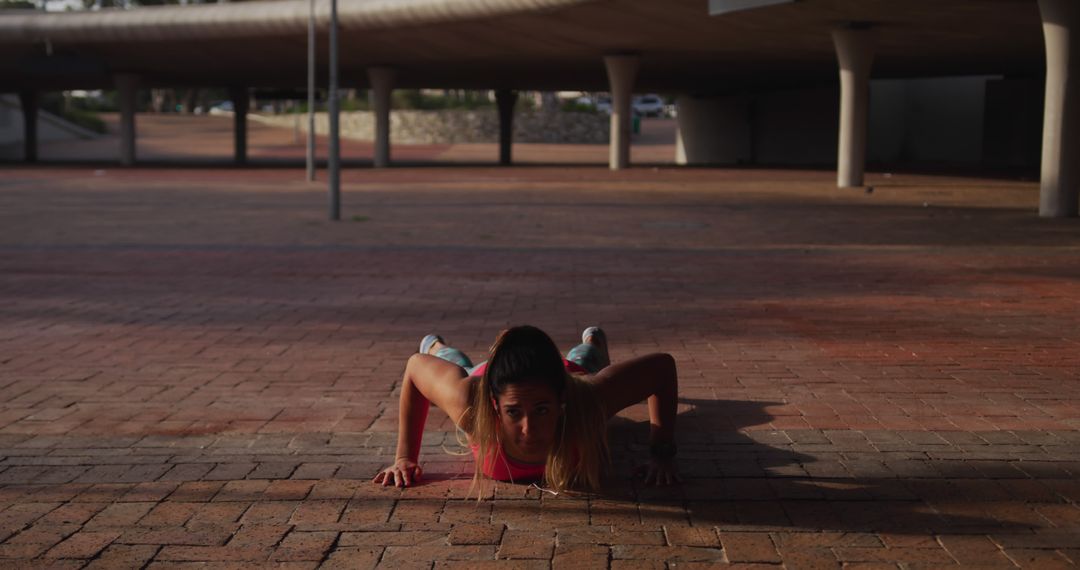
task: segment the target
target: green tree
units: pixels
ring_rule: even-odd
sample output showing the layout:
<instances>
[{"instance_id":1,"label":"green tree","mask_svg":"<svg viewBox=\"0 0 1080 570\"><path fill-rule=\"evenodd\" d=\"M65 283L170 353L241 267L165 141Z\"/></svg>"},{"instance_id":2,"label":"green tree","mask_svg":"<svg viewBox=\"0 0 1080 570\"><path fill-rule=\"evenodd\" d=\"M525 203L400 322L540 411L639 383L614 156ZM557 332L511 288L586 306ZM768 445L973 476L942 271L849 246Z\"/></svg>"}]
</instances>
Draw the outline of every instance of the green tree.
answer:
<instances>
[{"instance_id":1,"label":"green tree","mask_svg":"<svg viewBox=\"0 0 1080 570\"><path fill-rule=\"evenodd\" d=\"M9 9L37 9L38 7L34 2L27 0L0 0L0 10Z\"/></svg>"}]
</instances>

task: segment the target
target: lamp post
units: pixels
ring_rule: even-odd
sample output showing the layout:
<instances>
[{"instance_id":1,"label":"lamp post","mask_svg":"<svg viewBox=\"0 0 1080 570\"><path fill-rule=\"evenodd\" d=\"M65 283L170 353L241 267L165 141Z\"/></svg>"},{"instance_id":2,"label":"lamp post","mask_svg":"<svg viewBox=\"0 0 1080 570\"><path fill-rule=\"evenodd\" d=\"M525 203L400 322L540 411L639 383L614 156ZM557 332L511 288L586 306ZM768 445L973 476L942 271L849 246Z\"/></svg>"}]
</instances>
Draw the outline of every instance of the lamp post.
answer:
<instances>
[{"instance_id":1,"label":"lamp post","mask_svg":"<svg viewBox=\"0 0 1080 570\"><path fill-rule=\"evenodd\" d=\"M310 182L315 180L315 125L314 117L315 93L315 0L310 0L308 30L308 89L307 122L308 122L306 156L306 179Z\"/></svg>"},{"instance_id":2,"label":"lamp post","mask_svg":"<svg viewBox=\"0 0 1080 570\"><path fill-rule=\"evenodd\" d=\"M329 182L329 220L336 221L340 219L340 156L338 122L339 107L338 96L338 41L337 0L331 0L331 9L329 39L329 82L328 95L329 105L329 154L328 158Z\"/></svg>"}]
</instances>

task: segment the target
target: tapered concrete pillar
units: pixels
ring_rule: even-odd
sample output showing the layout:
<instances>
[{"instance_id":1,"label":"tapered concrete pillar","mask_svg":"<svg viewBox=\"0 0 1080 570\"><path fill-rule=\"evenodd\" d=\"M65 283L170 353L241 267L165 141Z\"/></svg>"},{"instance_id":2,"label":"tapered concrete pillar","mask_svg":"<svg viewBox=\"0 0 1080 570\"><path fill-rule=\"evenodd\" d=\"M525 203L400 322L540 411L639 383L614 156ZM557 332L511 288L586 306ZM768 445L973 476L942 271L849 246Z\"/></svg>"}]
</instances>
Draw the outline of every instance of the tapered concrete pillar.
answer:
<instances>
[{"instance_id":1,"label":"tapered concrete pillar","mask_svg":"<svg viewBox=\"0 0 1080 570\"><path fill-rule=\"evenodd\" d=\"M1080 33L1080 3L1076 0L1038 0L1042 18L1047 62L1041 171L1039 215L1043 217L1077 217L1080 199L1080 107L1080 39L1074 36Z\"/></svg>"},{"instance_id":2,"label":"tapered concrete pillar","mask_svg":"<svg viewBox=\"0 0 1080 570\"><path fill-rule=\"evenodd\" d=\"M512 143L514 110L518 97L518 92L507 89L500 89L495 93L499 119L499 165L508 165L512 164Z\"/></svg>"},{"instance_id":3,"label":"tapered concrete pillar","mask_svg":"<svg viewBox=\"0 0 1080 570\"><path fill-rule=\"evenodd\" d=\"M869 80L876 42L873 30L868 28L845 27L833 30L833 38L840 68L841 93L838 156L838 187L863 186L867 138L867 116L869 93Z\"/></svg>"},{"instance_id":4,"label":"tapered concrete pillar","mask_svg":"<svg viewBox=\"0 0 1080 570\"><path fill-rule=\"evenodd\" d=\"M378 67L368 69L368 75L372 90L372 100L375 116L375 132L374 167L387 167L390 163L390 124L391 96L397 74L393 68Z\"/></svg>"},{"instance_id":5,"label":"tapered concrete pillar","mask_svg":"<svg viewBox=\"0 0 1080 570\"><path fill-rule=\"evenodd\" d=\"M138 76L127 74L119 74L114 76L114 82L117 90L120 110L120 162L124 165L134 165L136 158L136 111L138 80Z\"/></svg>"},{"instance_id":6,"label":"tapered concrete pillar","mask_svg":"<svg viewBox=\"0 0 1080 570\"><path fill-rule=\"evenodd\" d=\"M247 88L237 88L235 87L230 89L230 98L233 104L234 118L234 161L238 164L242 164L246 163L247 157L247 115L249 108L250 97Z\"/></svg>"},{"instance_id":7,"label":"tapered concrete pillar","mask_svg":"<svg viewBox=\"0 0 1080 570\"><path fill-rule=\"evenodd\" d=\"M25 162L32 163L36 162L38 158L38 128L39 94L35 91L21 91L19 96L22 112L24 131L24 149L23 158Z\"/></svg>"},{"instance_id":8,"label":"tapered concrete pillar","mask_svg":"<svg viewBox=\"0 0 1080 570\"><path fill-rule=\"evenodd\" d=\"M611 95L609 166L611 170L618 170L628 167L630 163L631 111L631 101L633 86L639 64L639 57L635 55L610 55L604 57Z\"/></svg>"}]
</instances>

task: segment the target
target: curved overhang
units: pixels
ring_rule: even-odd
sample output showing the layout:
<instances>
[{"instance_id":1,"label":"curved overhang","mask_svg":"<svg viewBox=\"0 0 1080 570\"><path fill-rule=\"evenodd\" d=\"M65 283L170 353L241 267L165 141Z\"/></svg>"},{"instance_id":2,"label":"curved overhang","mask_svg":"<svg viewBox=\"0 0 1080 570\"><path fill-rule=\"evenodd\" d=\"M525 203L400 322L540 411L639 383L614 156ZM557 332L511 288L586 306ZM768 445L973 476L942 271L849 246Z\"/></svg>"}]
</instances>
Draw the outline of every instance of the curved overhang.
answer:
<instances>
[{"instance_id":1,"label":"curved overhang","mask_svg":"<svg viewBox=\"0 0 1080 570\"><path fill-rule=\"evenodd\" d=\"M718 92L837 82L836 61L830 30L854 21L875 27L878 37L873 76L882 77L993 74L1041 75L1045 66L1042 32L1037 0L802 0L710 17L707 0L339 0L341 85L366 88L368 66L395 66L400 87L554 89L604 90L607 86L602 59L605 54L633 52L642 57L636 87L640 91ZM304 0L268 1L69 13L0 14L0 85L46 89L108 87L113 73L136 73L144 86L246 86L298 88L306 84L308 1ZM318 81L326 81L328 1L318 0Z\"/></svg>"},{"instance_id":2,"label":"curved overhang","mask_svg":"<svg viewBox=\"0 0 1080 570\"><path fill-rule=\"evenodd\" d=\"M0 43L40 42L44 41L97 43L121 41L162 42L181 40L207 40L239 37L266 38L307 33L310 5L309 0L270 0L261 2L210 4L182 6L150 6L132 10L107 10L92 12L68 12L46 13L31 11L0 16ZM498 18L516 14L534 13L597 1L588 0L340 0L338 7L339 26L344 31L389 30L402 27L420 26L467 20ZM330 22L330 3L323 1L315 4L316 25L324 29Z\"/></svg>"}]
</instances>

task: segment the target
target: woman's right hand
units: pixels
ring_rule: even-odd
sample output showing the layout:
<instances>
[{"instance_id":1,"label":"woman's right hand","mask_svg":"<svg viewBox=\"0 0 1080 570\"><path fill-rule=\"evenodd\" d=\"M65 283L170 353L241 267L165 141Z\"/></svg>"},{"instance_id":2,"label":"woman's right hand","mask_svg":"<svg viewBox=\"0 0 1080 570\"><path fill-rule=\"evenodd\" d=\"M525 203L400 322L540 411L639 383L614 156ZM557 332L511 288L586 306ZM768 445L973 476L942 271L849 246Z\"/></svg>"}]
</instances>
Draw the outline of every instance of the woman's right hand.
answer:
<instances>
[{"instance_id":1,"label":"woman's right hand","mask_svg":"<svg viewBox=\"0 0 1080 570\"><path fill-rule=\"evenodd\" d=\"M386 468L380 472L374 477L373 482L385 486L393 485L399 487L408 487L420 481L422 474L422 469L417 462L407 458L398 458L392 466Z\"/></svg>"}]
</instances>

